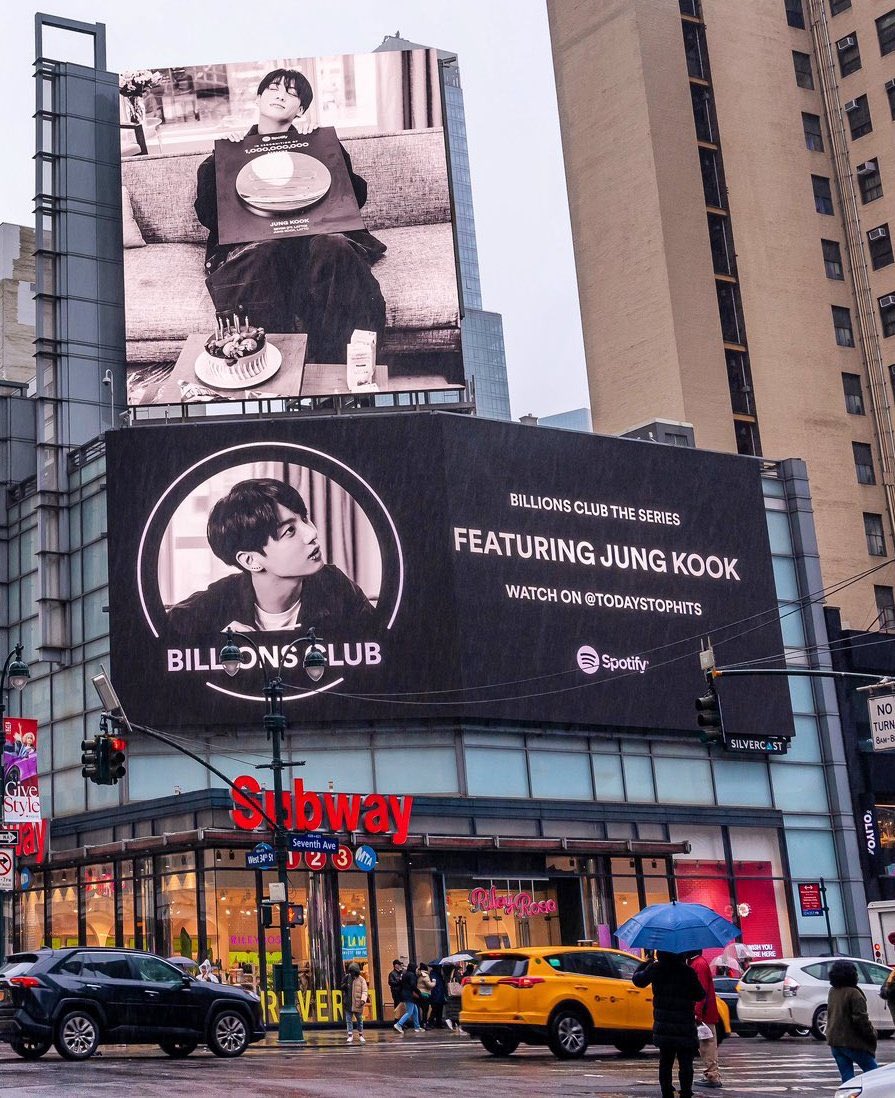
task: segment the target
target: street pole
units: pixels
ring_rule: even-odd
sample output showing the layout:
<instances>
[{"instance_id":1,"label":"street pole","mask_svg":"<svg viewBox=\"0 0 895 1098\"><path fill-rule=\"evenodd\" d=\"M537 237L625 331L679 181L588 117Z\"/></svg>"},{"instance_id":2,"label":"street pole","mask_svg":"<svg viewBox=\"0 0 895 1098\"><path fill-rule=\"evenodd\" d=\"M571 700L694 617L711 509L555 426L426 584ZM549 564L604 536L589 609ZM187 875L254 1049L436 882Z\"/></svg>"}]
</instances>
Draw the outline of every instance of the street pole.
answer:
<instances>
[{"instance_id":1,"label":"street pole","mask_svg":"<svg viewBox=\"0 0 895 1098\"><path fill-rule=\"evenodd\" d=\"M7 674L9 673L11 686L16 689L21 690L30 677L29 669L22 661L23 646L19 642L7 656L0 674L0 730L5 734L4 724L5 712L5 697ZM5 915L6 893L0 893L0 963L5 963L6 957L5 945L6 939L6 920ZM3 796L5 800L5 771L3 777Z\"/></svg>"},{"instance_id":2,"label":"street pole","mask_svg":"<svg viewBox=\"0 0 895 1098\"><path fill-rule=\"evenodd\" d=\"M825 880L822 876L819 880L819 887L825 920L828 942L831 956L835 955L834 941L831 928L830 913L827 901L827 892Z\"/></svg>"}]
</instances>

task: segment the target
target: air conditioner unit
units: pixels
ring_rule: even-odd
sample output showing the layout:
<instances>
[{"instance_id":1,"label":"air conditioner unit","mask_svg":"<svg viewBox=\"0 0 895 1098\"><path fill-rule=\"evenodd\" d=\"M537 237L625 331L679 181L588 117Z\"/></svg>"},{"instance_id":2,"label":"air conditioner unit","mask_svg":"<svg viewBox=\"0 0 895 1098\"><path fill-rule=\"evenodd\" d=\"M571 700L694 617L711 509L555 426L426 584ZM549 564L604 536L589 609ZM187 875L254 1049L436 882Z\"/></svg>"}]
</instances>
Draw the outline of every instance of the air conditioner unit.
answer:
<instances>
[{"instance_id":1,"label":"air conditioner unit","mask_svg":"<svg viewBox=\"0 0 895 1098\"><path fill-rule=\"evenodd\" d=\"M849 36L842 39L837 42L837 47L839 51L843 51L856 45L856 40L854 36Z\"/></svg>"},{"instance_id":2,"label":"air conditioner unit","mask_svg":"<svg viewBox=\"0 0 895 1098\"><path fill-rule=\"evenodd\" d=\"M887 294L879 299L879 305L881 309L885 309L895 307L895 293L891 294Z\"/></svg>"},{"instance_id":3,"label":"air conditioner unit","mask_svg":"<svg viewBox=\"0 0 895 1098\"><path fill-rule=\"evenodd\" d=\"M888 231L885 226L881 226L868 231L867 235L869 240L873 241L886 238L888 235Z\"/></svg>"},{"instance_id":4,"label":"air conditioner unit","mask_svg":"<svg viewBox=\"0 0 895 1098\"><path fill-rule=\"evenodd\" d=\"M843 108L845 112L852 112L859 109L860 104L857 99L855 99L845 102Z\"/></svg>"},{"instance_id":5,"label":"air conditioner unit","mask_svg":"<svg viewBox=\"0 0 895 1098\"><path fill-rule=\"evenodd\" d=\"M895 79L891 79L886 81L884 87L886 91L895 90Z\"/></svg>"},{"instance_id":6,"label":"air conditioner unit","mask_svg":"<svg viewBox=\"0 0 895 1098\"><path fill-rule=\"evenodd\" d=\"M857 165L856 169L857 175L867 175L876 172L877 168L877 164L875 160L871 160Z\"/></svg>"}]
</instances>

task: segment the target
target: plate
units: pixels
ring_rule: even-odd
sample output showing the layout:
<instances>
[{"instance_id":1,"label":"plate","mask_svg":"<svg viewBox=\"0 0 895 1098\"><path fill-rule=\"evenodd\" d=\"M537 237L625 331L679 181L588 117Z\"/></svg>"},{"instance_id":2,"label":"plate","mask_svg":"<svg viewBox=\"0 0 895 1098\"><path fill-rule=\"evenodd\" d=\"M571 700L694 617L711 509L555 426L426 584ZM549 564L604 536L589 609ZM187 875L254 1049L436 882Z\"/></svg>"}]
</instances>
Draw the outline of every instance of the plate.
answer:
<instances>
[{"instance_id":1,"label":"plate","mask_svg":"<svg viewBox=\"0 0 895 1098\"><path fill-rule=\"evenodd\" d=\"M493 995L493 987L489 985L479 986L478 992L480 996L489 996Z\"/></svg>"},{"instance_id":2,"label":"plate","mask_svg":"<svg viewBox=\"0 0 895 1098\"><path fill-rule=\"evenodd\" d=\"M217 389L237 390L250 389L272 378L278 371L282 363L282 353L268 340L265 345L266 357L262 372L239 377L239 364L229 368L222 360L212 357L203 349L197 358L194 367L197 378L204 384Z\"/></svg>"},{"instance_id":3,"label":"plate","mask_svg":"<svg viewBox=\"0 0 895 1098\"><path fill-rule=\"evenodd\" d=\"M308 208L326 196L332 184L332 176L327 167L317 159L304 153L281 150L259 155L245 164L236 177L235 185L238 196L254 213L269 215L290 213Z\"/></svg>"}]
</instances>

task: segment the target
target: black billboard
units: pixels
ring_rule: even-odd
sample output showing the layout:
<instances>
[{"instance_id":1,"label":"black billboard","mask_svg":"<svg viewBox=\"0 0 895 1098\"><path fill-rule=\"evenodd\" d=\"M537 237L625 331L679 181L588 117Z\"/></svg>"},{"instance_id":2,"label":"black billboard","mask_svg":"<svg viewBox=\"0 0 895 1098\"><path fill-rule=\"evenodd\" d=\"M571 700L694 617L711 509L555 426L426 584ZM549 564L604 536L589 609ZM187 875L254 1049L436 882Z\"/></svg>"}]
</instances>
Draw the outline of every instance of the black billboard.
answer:
<instances>
[{"instance_id":1,"label":"black billboard","mask_svg":"<svg viewBox=\"0 0 895 1098\"><path fill-rule=\"evenodd\" d=\"M132 720L161 726L241 726L261 720L263 665L286 683L286 713L295 719L326 722L440 717L695 731L694 698L705 688L698 665L699 638L710 634L721 666L754 660L776 667L783 649L758 466L749 459L624 440L496 423L445 413L133 428L107 435L112 672ZM723 683L725 722L730 732L792 733L786 680L744 678ZM330 668L316 686L300 670L304 647L289 644L313 627L326 645ZM228 627L242 636L244 669L229 678L217 659Z\"/></svg>"}]
</instances>

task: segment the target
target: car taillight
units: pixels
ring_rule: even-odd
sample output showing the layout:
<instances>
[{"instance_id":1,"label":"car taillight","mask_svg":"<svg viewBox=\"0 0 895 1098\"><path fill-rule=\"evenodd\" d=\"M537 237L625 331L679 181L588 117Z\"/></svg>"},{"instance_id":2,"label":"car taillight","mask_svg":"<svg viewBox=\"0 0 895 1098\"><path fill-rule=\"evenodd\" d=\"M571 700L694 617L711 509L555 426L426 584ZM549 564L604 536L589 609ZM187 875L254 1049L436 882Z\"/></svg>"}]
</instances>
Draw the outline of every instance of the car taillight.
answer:
<instances>
[{"instance_id":1,"label":"car taillight","mask_svg":"<svg viewBox=\"0 0 895 1098\"><path fill-rule=\"evenodd\" d=\"M796 996L800 986L792 977L786 976L783 981L783 995L786 996L792 997Z\"/></svg>"},{"instance_id":2,"label":"car taillight","mask_svg":"<svg viewBox=\"0 0 895 1098\"><path fill-rule=\"evenodd\" d=\"M524 976L525 977L512 977L502 978L498 980L498 984L507 985L520 989L527 989L541 983L545 982L544 978Z\"/></svg>"},{"instance_id":3,"label":"car taillight","mask_svg":"<svg viewBox=\"0 0 895 1098\"><path fill-rule=\"evenodd\" d=\"M735 985L735 990L738 994L745 990L745 985L740 981Z\"/></svg>"},{"instance_id":4,"label":"car taillight","mask_svg":"<svg viewBox=\"0 0 895 1098\"><path fill-rule=\"evenodd\" d=\"M10 985L28 988L34 988L43 986L40 980L34 977L28 976L19 976L15 977L11 977L8 981Z\"/></svg>"}]
</instances>

